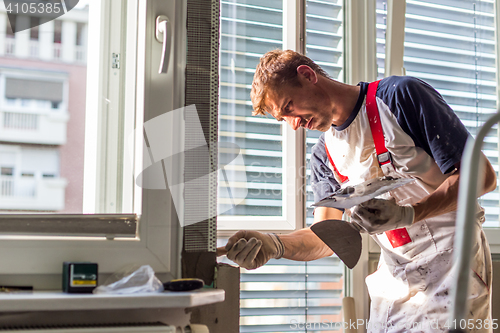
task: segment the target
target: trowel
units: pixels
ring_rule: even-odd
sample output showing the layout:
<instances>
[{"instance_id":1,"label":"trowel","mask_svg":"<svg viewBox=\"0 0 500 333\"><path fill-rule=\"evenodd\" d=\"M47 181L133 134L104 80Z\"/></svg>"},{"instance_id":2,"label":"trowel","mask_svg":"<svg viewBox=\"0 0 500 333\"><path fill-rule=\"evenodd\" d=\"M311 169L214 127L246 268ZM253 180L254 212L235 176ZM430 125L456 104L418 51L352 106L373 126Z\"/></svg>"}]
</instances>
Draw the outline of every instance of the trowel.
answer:
<instances>
[{"instance_id":1,"label":"trowel","mask_svg":"<svg viewBox=\"0 0 500 333\"><path fill-rule=\"evenodd\" d=\"M374 198L378 196L414 181L414 179L408 178L395 178L387 176L369 180L353 186L346 186L337 191L332 195L311 205L317 207L321 206L326 207L330 207L340 209L347 209Z\"/></svg>"},{"instance_id":2,"label":"trowel","mask_svg":"<svg viewBox=\"0 0 500 333\"><path fill-rule=\"evenodd\" d=\"M315 223L310 228L344 263L348 267L351 269L356 265L360 257L362 248L360 229L356 224L340 220L331 219L333 220L326 220Z\"/></svg>"},{"instance_id":3,"label":"trowel","mask_svg":"<svg viewBox=\"0 0 500 333\"><path fill-rule=\"evenodd\" d=\"M310 228L344 263L348 267L352 269L357 263L361 254L362 246L360 231L361 227L354 223L347 222L342 220L326 220L315 223ZM312 205L319 207L330 207L340 209L347 209L369 200L394 189L414 181L414 179L402 178L397 179L390 177L383 177L372 179L354 186L349 186L342 188L331 196L324 199Z\"/></svg>"}]
</instances>

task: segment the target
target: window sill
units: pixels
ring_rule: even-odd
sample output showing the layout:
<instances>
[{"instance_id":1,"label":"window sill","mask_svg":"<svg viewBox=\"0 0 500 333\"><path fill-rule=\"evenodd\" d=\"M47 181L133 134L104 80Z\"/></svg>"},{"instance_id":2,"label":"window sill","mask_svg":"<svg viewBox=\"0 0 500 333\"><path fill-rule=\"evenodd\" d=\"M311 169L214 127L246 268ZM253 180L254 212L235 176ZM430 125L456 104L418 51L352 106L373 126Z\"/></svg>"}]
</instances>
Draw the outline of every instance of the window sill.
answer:
<instances>
[{"instance_id":1,"label":"window sill","mask_svg":"<svg viewBox=\"0 0 500 333\"><path fill-rule=\"evenodd\" d=\"M197 290L199 291L184 292L142 293L123 295L97 294L70 294L54 291L36 291L32 293L4 293L0 294L0 312L37 311L52 311L85 310L125 309L152 308L186 308L200 306L224 301L225 295L224 290L212 289Z\"/></svg>"}]
</instances>

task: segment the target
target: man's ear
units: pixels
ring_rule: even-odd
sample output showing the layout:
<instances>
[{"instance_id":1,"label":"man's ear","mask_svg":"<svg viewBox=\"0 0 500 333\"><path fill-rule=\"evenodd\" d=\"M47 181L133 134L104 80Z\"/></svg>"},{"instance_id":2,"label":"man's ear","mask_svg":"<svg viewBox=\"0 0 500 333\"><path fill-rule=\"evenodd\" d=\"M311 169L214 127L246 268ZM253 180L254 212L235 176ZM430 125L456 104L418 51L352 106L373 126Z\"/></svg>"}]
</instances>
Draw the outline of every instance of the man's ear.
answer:
<instances>
[{"instance_id":1,"label":"man's ear","mask_svg":"<svg viewBox=\"0 0 500 333\"><path fill-rule=\"evenodd\" d=\"M304 78L314 84L316 83L318 79L316 74L314 70L310 67L306 65L301 65L297 67L297 73Z\"/></svg>"}]
</instances>

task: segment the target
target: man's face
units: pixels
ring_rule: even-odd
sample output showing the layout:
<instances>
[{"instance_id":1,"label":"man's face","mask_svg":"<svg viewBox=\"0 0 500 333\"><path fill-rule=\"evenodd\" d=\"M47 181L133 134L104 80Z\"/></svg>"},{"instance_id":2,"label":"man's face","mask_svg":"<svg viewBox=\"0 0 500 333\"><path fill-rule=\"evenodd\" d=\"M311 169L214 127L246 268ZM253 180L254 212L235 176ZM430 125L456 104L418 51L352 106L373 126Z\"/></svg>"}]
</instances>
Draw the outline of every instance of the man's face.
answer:
<instances>
[{"instance_id":1,"label":"man's face","mask_svg":"<svg viewBox=\"0 0 500 333\"><path fill-rule=\"evenodd\" d=\"M289 85L278 89L268 91L265 102L268 107L268 111L273 117L279 121L286 121L294 131L301 127L311 130L317 130L325 132L331 128L333 115L329 98L321 89L310 83L306 83L298 87Z\"/></svg>"}]
</instances>

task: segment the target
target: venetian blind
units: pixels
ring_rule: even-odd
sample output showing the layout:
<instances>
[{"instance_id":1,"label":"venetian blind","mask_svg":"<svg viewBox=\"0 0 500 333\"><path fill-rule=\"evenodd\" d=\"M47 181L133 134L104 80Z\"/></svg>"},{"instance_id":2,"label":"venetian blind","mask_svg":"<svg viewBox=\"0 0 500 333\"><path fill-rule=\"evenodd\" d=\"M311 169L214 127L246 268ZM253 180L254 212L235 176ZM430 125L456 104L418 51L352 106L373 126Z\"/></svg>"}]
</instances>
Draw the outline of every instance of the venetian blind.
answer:
<instances>
[{"instance_id":1,"label":"venetian blind","mask_svg":"<svg viewBox=\"0 0 500 333\"><path fill-rule=\"evenodd\" d=\"M249 97L253 74L260 57L267 51L282 47L282 32L283 2L275 0L235 0L221 2L221 43L219 141L232 142L240 146L246 165L246 180L238 185L248 190L246 202L227 211L226 215L257 216L278 216L282 214L283 198L281 191L283 162L282 143L282 125L272 118L256 117L251 116L252 108ZM240 332L330 332L337 331L335 324L340 322L341 300L343 289L343 265L337 257L331 257L307 263L284 260L272 260L264 266L253 271L241 270L241 306ZM334 79L343 79L343 8L341 0L307 0L306 52L308 56L324 67ZM321 133L309 131L307 137L307 162L310 156L310 149ZM226 180L233 181L232 188L238 182L237 173L226 172ZM307 190L307 207L312 203L312 193L309 184ZM219 207L231 201L219 195ZM308 208L307 223L312 223L312 210ZM222 151L219 163L225 163L225 157Z\"/></svg>"},{"instance_id":2,"label":"venetian blind","mask_svg":"<svg viewBox=\"0 0 500 333\"><path fill-rule=\"evenodd\" d=\"M407 75L417 77L432 85L443 97L459 117L473 136L489 117L496 113L497 90L495 59L495 1L491 0L472 1L468 0L407 0L404 53L404 65ZM379 78L384 77L385 39L386 17L387 10L385 1L377 0L377 53ZM485 227L499 227L499 196L498 189L483 196L480 201L486 212ZM496 126L486 139L482 149L498 173L498 130Z\"/></svg>"}]
</instances>

